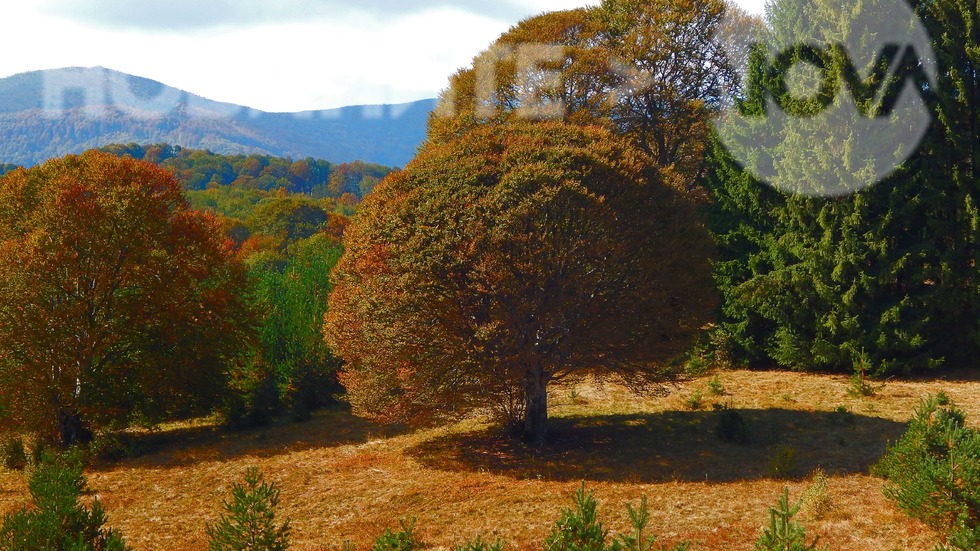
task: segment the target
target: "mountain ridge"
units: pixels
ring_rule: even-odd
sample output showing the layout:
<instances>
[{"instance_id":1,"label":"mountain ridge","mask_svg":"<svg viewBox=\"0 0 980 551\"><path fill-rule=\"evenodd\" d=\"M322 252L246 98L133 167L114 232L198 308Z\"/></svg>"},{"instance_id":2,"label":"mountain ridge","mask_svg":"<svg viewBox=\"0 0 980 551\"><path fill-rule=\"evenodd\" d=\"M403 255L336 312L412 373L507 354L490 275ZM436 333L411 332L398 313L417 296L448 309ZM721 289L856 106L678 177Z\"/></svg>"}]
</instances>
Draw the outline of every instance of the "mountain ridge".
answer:
<instances>
[{"instance_id":1,"label":"mountain ridge","mask_svg":"<svg viewBox=\"0 0 980 551\"><path fill-rule=\"evenodd\" d=\"M31 166L47 159L114 143L166 143L224 154L261 154L295 158L315 157L339 163L359 160L389 166L404 166L413 156L424 137L428 115L435 106L435 98L396 105L361 105L325 110L284 113L265 112L245 106L211 100L153 80L100 67L72 68L25 72L0 79L0 162Z\"/></svg>"}]
</instances>

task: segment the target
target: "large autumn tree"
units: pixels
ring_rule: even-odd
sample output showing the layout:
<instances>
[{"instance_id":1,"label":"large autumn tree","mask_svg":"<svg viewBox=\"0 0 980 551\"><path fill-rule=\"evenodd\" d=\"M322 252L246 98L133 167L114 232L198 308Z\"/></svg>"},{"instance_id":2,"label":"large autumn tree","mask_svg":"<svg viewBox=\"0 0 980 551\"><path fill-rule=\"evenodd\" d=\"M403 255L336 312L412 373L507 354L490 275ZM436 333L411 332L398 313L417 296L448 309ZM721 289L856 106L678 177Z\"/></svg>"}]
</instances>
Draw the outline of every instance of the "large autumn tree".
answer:
<instances>
[{"instance_id":1,"label":"large autumn tree","mask_svg":"<svg viewBox=\"0 0 980 551\"><path fill-rule=\"evenodd\" d=\"M704 150L709 141L709 120L724 101L736 77L721 42L713 39L721 29L726 13L734 20L748 19L738 8L727 7L723 0L604 0L597 5L574 10L545 13L520 22L474 59L473 65L454 74L427 126L429 141L447 140L477 125L514 119L559 119L578 124L608 124L649 155L658 166L671 168L691 185L704 168Z\"/></svg>"},{"instance_id":2,"label":"large autumn tree","mask_svg":"<svg viewBox=\"0 0 980 551\"><path fill-rule=\"evenodd\" d=\"M0 179L0 410L6 424L37 433L66 445L85 439L92 429L127 420L135 412L151 419L213 405L223 389L226 367L254 337L253 316L247 303L248 289L243 269L234 259L213 216L190 210L180 186L169 172L147 163L93 151L48 162L36 168L15 170Z\"/></svg>"},{"instance_id":3,"label":"large autumn tree","mask_svg":"<svg viewBox=\"0 0 980 551\"><path fill-rule=\"evenodd\" d=\"M666 184L649 156L605 129L552 122L524 122L478 127L447 143L429 144L407 168L386 178L365 201L345 236L345 253L334 272L335 288L330 297L324 332L331 346L347 363L341 376L356 412L384 420L412 420L492 406L539 444L547 439L547 390L549 383L585 374L612 375L634 385L660 380L669 373L664 361L679 352L710 317L714 304L709 262L711 243L686 195Z\"/></svg>"}]
</instances>

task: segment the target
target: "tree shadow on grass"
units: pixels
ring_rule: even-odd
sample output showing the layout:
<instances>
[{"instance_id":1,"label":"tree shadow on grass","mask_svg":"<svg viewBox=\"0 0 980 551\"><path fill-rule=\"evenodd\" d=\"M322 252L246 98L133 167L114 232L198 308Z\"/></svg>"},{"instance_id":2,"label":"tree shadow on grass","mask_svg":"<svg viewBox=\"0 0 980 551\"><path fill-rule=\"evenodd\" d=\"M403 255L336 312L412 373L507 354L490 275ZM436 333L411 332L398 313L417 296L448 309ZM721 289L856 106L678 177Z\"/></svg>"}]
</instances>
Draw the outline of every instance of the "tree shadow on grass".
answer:
<instances>
[{"instance_id":1,"label":"tree shadow on grass","mask_svg":"<svg viewBox=\"0 0 980 551\"><path fill-rule=\"evenodd\" d=\"M413 448L410 453L428 467L451 471L483 471L515 478L566 481L584 480L647 483L670 481L730 482L766 478L801 479L820 467L829 473L846 474L867 473L870 466L880 458L889 442L896 440L905 430L904 424L885 419L856 415L849 412L811 412L777 409L762 410L736 410L748 427L748 439L741 443L723 441L715 434L722 411L671 411L654 414L619 415L555 418L551 420L551 438L546 449L537 450L492 429L437 438Z\"/></svg>"},{"instance_id":2,"label":"tree shadow on grass","mask_svg":"<svg viewBox=\"0 0 980 551\"><path fill-rule=\"evenodd\" d=\"M259 427L235 430L212 424L124 435L124 443L135 456L128 461L138 466L166 468L189 465L205 461L228 460L244 456L269 457L297 451L364 443L372 439L392 436L404 432L404 428L378 425L352 415L348 405L341 403L317 412L312 419L301 422L281 420ZM112 468L113 462L104 462L95 466Z\"/></svg>"}]
</instances>

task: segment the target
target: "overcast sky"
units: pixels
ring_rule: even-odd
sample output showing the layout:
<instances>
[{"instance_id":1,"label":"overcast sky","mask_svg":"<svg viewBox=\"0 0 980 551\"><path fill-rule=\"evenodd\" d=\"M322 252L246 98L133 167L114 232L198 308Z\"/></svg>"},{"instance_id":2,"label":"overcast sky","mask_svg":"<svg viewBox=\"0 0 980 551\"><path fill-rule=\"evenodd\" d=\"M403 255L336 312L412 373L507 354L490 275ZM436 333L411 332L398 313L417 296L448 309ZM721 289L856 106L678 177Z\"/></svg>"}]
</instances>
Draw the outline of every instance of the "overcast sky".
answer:
<instances>
[{"instance_id":1,"label":"overcast sky","mask_svg":"<svg viewBox=\"0 0 980 551\"><path fill-rule=\"evenodd\" d=\"M15 0L3 2L0 13L5 29L0 35L0 78L31 70L78 66L101 66L153 79L211 99L235 103L267 111L295 111L371 103L401 103L435 96L456 69L469 65L473 57L519 20L542 12L583 6L599 0ZM763 0L738 0L749 10L760 14Z\"/></svg>"}]
</instances>

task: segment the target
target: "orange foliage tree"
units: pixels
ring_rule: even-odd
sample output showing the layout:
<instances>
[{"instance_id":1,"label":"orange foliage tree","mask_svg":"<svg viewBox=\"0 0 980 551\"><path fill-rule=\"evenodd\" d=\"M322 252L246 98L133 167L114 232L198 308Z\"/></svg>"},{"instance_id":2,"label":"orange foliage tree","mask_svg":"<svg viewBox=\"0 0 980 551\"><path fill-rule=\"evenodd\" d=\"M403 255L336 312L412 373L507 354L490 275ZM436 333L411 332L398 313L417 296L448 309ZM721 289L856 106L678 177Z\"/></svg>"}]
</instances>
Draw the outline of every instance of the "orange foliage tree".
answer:
<instances>
[{"instance_id":1,"label":"orange foliage tree","mask_svg":"<svg viewBox=\"0 0 980 551\"><path fill-rule=\"evenodd\" d=\"M36 432L65 446L88 437L91 430L127 420L135 413L153 419L213 405L222 392L227 365L254 339L253 316L249 306L247 280L213 216L190 210L172 174L151 164L93 151L6 174L0 181L0 412L8 426Z\"/></svg>"},{"instance_id":2,"label":"orange foliage tree","mask_svg":"<svg viewBox=\"0 0 980 551\"><path fill-rule=\"evenodd\" d=\"M647 155L605 129L552 122L522 123L481 126L447 143L429 144L405 169L386 178L365 201L344 236L345 251L333 274L335 285L326 315L325 334L330 345L347 363L341 376L356 412L384 421L416 421L491 406L539 445L547 439L547 384L589 373L611 375L636 386L662 380L671 373L664 360L678 353L708 320L715 304L709 262L711 242L686 195L664 183Z\"/></svg>"},{"instance_id":3,"label":"orange foliage tree","mask_svg":"<svg viewBox=\"0 0 980 551\"><path fill-rule=\"evenodd\" d=\"M704 171L704 149L709 140L709 118L726 98L735 81L735 72L720 42L715 40L728 9L735 17L745 17L737 8L727 7L724 0L604 0L597 5L573 10L545 13L520 22L474 59L473 65L454 74L429 120L428 140L444 142L476 125L521 118L560 119L579 124L605 124L625 135L661 167L670 167L690 184Z\"/></svg>"}]
</instances>

